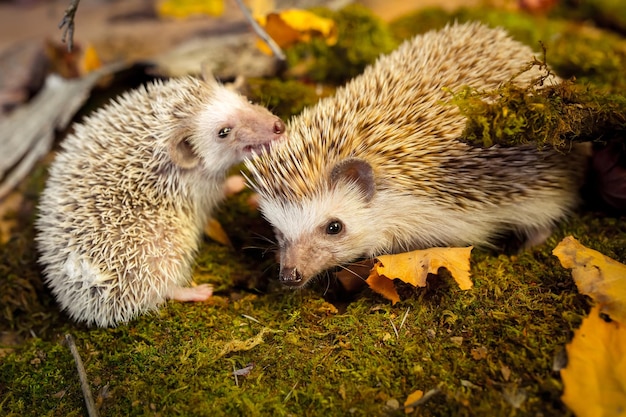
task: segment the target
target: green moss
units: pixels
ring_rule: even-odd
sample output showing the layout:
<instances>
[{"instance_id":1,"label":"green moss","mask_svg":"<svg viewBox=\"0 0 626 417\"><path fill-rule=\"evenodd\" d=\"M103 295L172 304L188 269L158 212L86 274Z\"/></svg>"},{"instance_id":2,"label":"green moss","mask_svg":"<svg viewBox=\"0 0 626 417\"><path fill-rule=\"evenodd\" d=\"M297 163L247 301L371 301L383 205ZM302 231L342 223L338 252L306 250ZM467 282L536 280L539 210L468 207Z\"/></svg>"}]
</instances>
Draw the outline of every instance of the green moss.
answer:
<instances>
[{"instance_id":1,"label":"green moss","mask_svg":"<svg viewBox=\"0 0 626 417\"><path fill-rule=\"evenodd\" d=\"M462 292L444 277L430 277L430 287L410 290L414 294L395 306L366 290L340 314L313 289L296 292L278 289L261 296L232 293L227 297L218 296L208 303L194 304L170 303L160 312L114 329L83 330L69 326L61 330L74 333L102 415L134 415L152 413L164 415L347 415L381 415L389 412L390 399L401 402L415 389L440 391L420 408L420 415L491 415L515 412L513 406L505 399L526 393L518 411L522 414L569 415L558 400L562 386L551 370L554 355L571 335L586 310L586 300L577 293L569 275L548 252L562 236L572 230L588 229L589 217L564 226L544 247L513 257L476 252L472 267L475 289ZM3 413L27 415L31 404L42 410L55 410L51 415L77 415L82 413L82 400L70 353L56 339L30 341L20 351L4 358L0 367ZM264 328L270 329L255 348L219 356L225 344L237 340L245 340L259 335ZM624 254L624 226L606 240L614 254ZM255 364L249 375L238 377L237 385L231 371ZM615 224L594 219L599 231ZM483 347L485 355L476 359L471 351Z\"/></svg>"},{"instance_id":2,"label":"green moss","mask_svg":"<svg viewBox=\"0 0 626 417\"><path fill-rule=\"evenodd\" d=\"M333 19L338 25L338 41L333 45L327 45L324 39L314 39L310 42L297 44L285 51L288 64L292 71L299 74L304 74L313 81L337 84L342 84L349 79L361 73L367 64L371 64L379 55L392 51L397 45L397 40L392 36L384 22L363 6L354 4L346 7L336 12L321 8L312 10L321 16Z\"/></svg>"},{"instance_id":3,"label":"green moss","mask_svg":"<svg viewBox=\"0 0 626 417\"><path fill-rule=\"evenodd\" d=\"M626 99L623 95L609 94L590 87L566 81L557 85L544 85L543 78L539 78L533 86L519 87L514 84L514 80L493 91L478 91L469 87L452 94L451 103L458 106L460 110L468 119L462 139L479 146L489 147L495 144L509 146L532 143L540 148L551 147L562 150L568 150L573 142L596 141L605 141L613 137L622 137L626 129ZM538 62L532 63L545 69L545 64Z\"/></svg>"},{"instance_id":4,"label":"green moss","mask_svg":"<svg viewBox=\"0 0 626 417\"><path fill-rule=\"evenodd\" d=\"M305 107L313 105L322 97L329 93L318 94L316 86L289 79L285 80L275 79L249 79L247 95L253 100L258 102L270 109L275 114L285 120L291 116L297 114Z\"/></svg>"}]
</instances>

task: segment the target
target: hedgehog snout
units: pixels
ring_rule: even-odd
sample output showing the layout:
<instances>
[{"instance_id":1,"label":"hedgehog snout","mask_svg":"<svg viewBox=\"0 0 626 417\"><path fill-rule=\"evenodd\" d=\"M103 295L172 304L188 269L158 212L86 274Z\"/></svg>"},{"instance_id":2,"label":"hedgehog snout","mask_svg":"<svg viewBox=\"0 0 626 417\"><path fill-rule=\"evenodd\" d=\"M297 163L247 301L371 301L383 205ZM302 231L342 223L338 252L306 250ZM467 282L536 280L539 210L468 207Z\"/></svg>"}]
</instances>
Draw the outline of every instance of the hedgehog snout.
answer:
<instances>
[{"instance_id":1,"label":"hedgehog snout","mask_svg":"<svg viewBox=\"0 0 626 417\"><path fill-rule=\"evenodd\" d=\"M281 267L279 275L279 279L281 283L287 286L294 287L298 287L302 285L303 278L301 273L294 267Z\"/></svg>"}]
</instances>

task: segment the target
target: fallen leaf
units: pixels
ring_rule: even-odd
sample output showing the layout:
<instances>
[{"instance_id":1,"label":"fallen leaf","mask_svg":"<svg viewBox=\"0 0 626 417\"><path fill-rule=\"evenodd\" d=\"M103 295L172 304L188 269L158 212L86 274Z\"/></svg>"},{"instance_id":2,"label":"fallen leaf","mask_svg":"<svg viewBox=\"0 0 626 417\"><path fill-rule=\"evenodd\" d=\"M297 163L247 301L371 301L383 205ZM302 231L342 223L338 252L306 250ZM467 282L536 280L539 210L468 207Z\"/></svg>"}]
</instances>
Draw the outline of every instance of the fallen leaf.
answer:
<instances>
[{"instance_id":1,"label":"fallen leaf","mask_svg":"<svg viewBox=\"0 0 626 417\"><path fill-rule=\"evenodd\" d=\"M79 69L81 74L86 74L98 69L102 67L102 62L94 46L89 44L85 49L79 61Z\"/></svg>"},{"instance_id":2,"label":"fallen leaf","mask_svg":"<svg viewBox=\"0 0 626 417\"><path fill-rule=\"evenodd\" d=\"M473 359L478 360L484 359L487 357L488 353L488 349L484 346L480 346L476 348L472 348L470 353L473 358Z\"/></svg>"},{"instance_id":3,"label":"fallen leaf","mask_svg":"<svg viewBox=\"0 0 626 417\"><path fill-rule=\"evenodd\" d=\"M472 288L473 284L470 278L470 265L469 258L472 247L465 248L433 248L391 255L383 255L379 256L366 281L370 288L395 303L400 300L392 280L396 278L418 287L426 286L426 280L429 273L436 274L441 267L446 268L451 274L461 289L466 290Z\"/></svg>"},{"instance_id":4,"label":"fallen leaf","mask_svg":"<svg viewBox=\"0 0 626 417\"><path fill-rule=\"evenodd\" d=\"M572 276L580 292L591 297L599 306L602 312L608 315L614 320L626 325L626 266L608 257L597 251L587 248L570 235L561 241L552 252L559 260L564 268L572 269Z\"/></svg>"},{"instance_id":5,"label":"fallen leaf","mask_svg":"<svg viewBox=\"0 0 626 417\"><path fill-rule=\"evenodd\" d=\"M511 370L508 366L504 365L501 365L500 371L502 376L505 381L509 381L511 374Z\"/></svg>"},{"instance_id":6,"label":"fallen leaf","mask_svg":"<svg viewBox=\"0 0 626 417\"><path fill-rule=\"evenodd\" d=\"M204 234L208 237L217 242L221 244L232 248L233 246L228 236L219 222L214 218L209 218L204 228Z\"/></svg>"},{"instance_id":7,"label":"fallen leaf","mask_svg":"<svg viewBox=\"0 0 626 417\"><path fill-rule=\"evenodd\" d=\"M392 301L393 304L401 300L395 288L393 281L388 278L384 276L379 275L375 266L371 271L369 276L365 281L369 286L372 290L380 294L384 297Z\"/></svg>"},{"instance_id":8,"label":"fallen leaf","mask_svg":"<svg viewBox=\"0 0 626 417\"><path fill-rule=\"evenodd\" d=\"M219 16L223 14L224 10L224 0L161 0L156 3L156 11L158 16L162 17L185 18L196 15L200 15Z\"/></svg>"},{"instance_id":9,"label":"fallen leaf","mask_svg":"<svg viewBox=\"0 0 626 417\"><path fill-rule=\"evenodd\" d=\"M411 405L412 405L422 399L422 398L424 394L422 390L417 390L409 394L409 395L404 403L405 411L407 414L411 413L415 410L414 409Z\"/></svg>"},{"instance_id":10,"label":"fallen leaf","mask_svg":"<svg viewBox=\"0 0 626 417\"><path fill-rule=\"evenodd\" d=\"M297 9L288 9L277 13L270 13L266 15L256 15L255 18L260 25L264 28L267 33L281 48L285 48L299 42L309 42L313 37L322 37L328 45L334 45L337 41L337 30L336 23L331 19L321 17L310 11ZM271 51L265 43L259 40L258 47L267 54L271 54Z\"/></svg>"},{"instance_id":11,"label":"fallen leaf","mask_svg":"<svg viewBox=\"0 0 626 417\"><path fill-rule=\"evenodd\" d=\"M597 304L575 332L573 340L567 346L568 366L560 371L564 386L563 401L578 417L590 417L594 416L613 417L626 416L626 326L616 321L607 322L601 318L601 307Z\"/></svg>"}]
</instances>

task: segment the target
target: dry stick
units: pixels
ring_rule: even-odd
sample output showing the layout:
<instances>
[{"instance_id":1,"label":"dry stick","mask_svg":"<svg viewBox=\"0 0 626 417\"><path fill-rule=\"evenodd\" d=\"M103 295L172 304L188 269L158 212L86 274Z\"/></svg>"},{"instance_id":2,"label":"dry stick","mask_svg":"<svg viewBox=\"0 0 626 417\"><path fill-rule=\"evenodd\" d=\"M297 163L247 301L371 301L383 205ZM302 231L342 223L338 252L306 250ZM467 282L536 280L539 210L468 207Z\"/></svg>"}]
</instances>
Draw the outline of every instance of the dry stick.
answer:
<instances>
[{"instance_id":1,"label":"dry stick","mask_svg":"<svg viewBox=\"0 0 626 417\"><path fill-rule=\"evenodd\" d=\"M98 417L98 413L93 399L89 384L85 370L73 338L71 334L66 334L65 338L69 348L75 361L85 401L89 417Z\"/></svg>"},{"instance_id":2,"label":"dry stick","mask_svg":"<svg viewBox=\"0 0 626 417\"><path fill-rule=\"evenodd\" d=\"M238 5L256 33L268 46L272 51L277 59L284 62L286 58L281 48L254 19L244 4L242 0L235 0Z\"/></svg>"},{"instance_id":3,"label":"dry stick","mask_svg":"<svg viewBox=\"0 0 626 417\"><path fill-rule=\"evenodd\" d=\"M60 29L66 26L63 32L62 37L62 42L68 41L68 52L71 52L73 47L73 38L75 26L74 21L75 16L80 0L71 0L70 4L65 11L61 22L59 23L58 28Z\"/></svg>"}]
</instances>

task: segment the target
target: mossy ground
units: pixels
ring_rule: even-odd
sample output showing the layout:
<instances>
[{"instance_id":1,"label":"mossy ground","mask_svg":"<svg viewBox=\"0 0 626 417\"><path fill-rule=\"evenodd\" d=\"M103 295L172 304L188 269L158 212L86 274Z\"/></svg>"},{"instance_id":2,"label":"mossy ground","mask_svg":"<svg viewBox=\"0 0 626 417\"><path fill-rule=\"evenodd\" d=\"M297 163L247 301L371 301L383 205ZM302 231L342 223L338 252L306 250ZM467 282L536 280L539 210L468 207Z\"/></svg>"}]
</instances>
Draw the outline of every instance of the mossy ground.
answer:
<instances>
[{"instance_id":1,"label":"mossy ground","mask_svg":"<svg viewBox=\"0 0 626 417\"><path fill-rule=\"evenodd\" d=\"M401 407L408 395L416 390L437 392L412 414L431 416L572 415L559 400L563 386L553 366L589 307L588 299L578 294L569 272L561 267L551 251L563 237L572 234L583 243L619 261L626 262L626 217L603 212L588 203L571 219L562 223L545 244L513 256L477 250L472 253L473 290L461 292L446 273L430 277L428 288L401 287L402 301L395 305L366 289L347 297L330 278L322 277L313 287L298 291L283 289L276 282L276 269L271 248L271 231L247 204L248 191L227 201L218 216L233 242L232 249L207 240L203 245L195 272L196 281L214 283L217 293L206 303L168 303L162 310L113 329L89 329L69 322L57 307L42 283L33 242L34 208L45 177L45 166L39 167L21 188L27 199L15 216L18 223L9 241L0 247L0 286L2 346L0 357L0 416L82 416L86 411L73 358L62 340L70 332L76 340L101 416L136 415L255 415L340 416L405 415ZM501 14L502 22L533 22L532 17ZM233 371L254 364L248 375L233 377ZM487 12L472 12L489 20ZM303 97L299 89L291 97Z\"/></svg>"}]
</instances>

